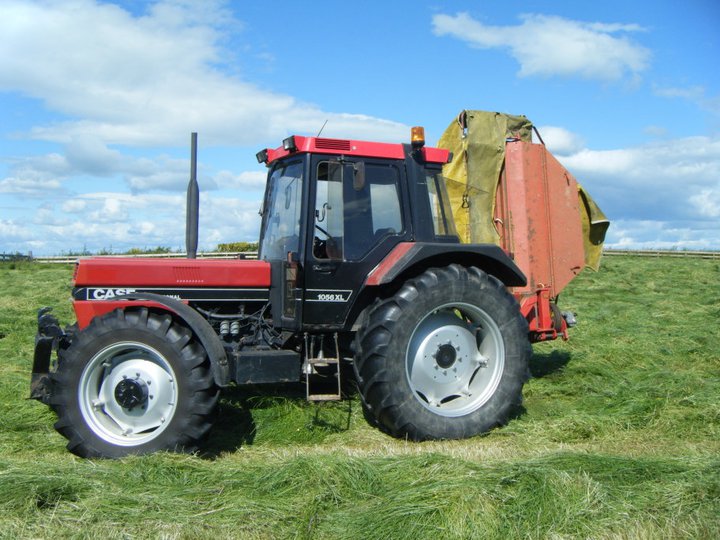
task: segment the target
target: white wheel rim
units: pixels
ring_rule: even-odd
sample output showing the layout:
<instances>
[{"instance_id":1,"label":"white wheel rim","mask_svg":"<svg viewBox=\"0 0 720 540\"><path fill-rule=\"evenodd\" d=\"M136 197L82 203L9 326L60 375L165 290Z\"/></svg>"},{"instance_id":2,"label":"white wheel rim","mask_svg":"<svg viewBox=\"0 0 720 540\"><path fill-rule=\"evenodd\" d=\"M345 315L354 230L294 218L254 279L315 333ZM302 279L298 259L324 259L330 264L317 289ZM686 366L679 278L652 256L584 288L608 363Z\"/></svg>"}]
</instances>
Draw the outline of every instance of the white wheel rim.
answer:
<instances>
[{"instance_id":1,"label":"white wheel rim","mask_svg":"<svg viewBox=\"0 0 720 540\"><path fill-rule=\"evenodd\" d=\"M145 344L136 342L118 342L103 349L93 356L81 374L78 389L78 397L81 412L88 426L98 437L111 444L122 446L137 446L148 442L159 436L169 424L177 407L178 393L175 374L165 357L155 349ZM128 393L139 397L136 404L130 404L131 398L125 397ZM121 389L130 389L124 395Z\"/></svg>"},{"instance_id":2,"label":"white wheel rim","mask_svg":"<svg viewBox=\"0 0 720 540\"><path fill-rule=\"evenodd\" d=\"M426 315L418 324L412 334L406 354L406 375L414 396L425 408L438 415L448 417L457 417L469 414L479 409L493 396L501 380L504 367L505 349L501 331L492 317L479 307L464 303L448 303Z\"/></svg>"}]
</instances>

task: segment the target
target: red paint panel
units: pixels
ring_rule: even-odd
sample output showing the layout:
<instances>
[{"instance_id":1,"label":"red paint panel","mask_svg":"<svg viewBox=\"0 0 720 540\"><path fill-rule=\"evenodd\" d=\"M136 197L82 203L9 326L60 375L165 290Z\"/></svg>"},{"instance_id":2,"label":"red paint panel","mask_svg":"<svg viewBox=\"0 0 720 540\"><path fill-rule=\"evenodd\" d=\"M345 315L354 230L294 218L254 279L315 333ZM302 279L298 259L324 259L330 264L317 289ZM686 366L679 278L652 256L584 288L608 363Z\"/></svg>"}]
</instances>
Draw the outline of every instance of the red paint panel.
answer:
<instances>
[{"instance_id":1,"label":"red paint panel","mask_svg":"<svg viewBox=\"0 0 720 540\"><path fill-rule=\"evenodd\" d=\"M231 260L177 259L153 259L98 257L80 259L75 278L75 286L88 286L157 287L167 286L222 287L269 287L271 282L270 273L270 264L264 261Z\"/></svg>"},{"instance_id":2,"label":"red paint panel","mask_svg":"<svg viewBox=\"0 0 720 540\"><path fill-rule=\"evenodd\" d=\"M379 285L383 283L383 279L390 271L407 253L415 244L411 242L401 242L369 273L364 285Z\"/></svg>"},{"instance_id":3,"label":"red paint panel","mask_svg":"<svg viewBox=\"0 0 720 540\"><path fill-rule=\"evenodd\" d=\"M385 143L353 140L295 136L296 151L293 153L306 153L335 154L339 155L401 160L405 159L405 149L401 143ZM425 147L422 150L423 159L428 162L447 163L449 151L444 149ZM292 154L281 147L274 149L268 149L268 165L276 160Z\"/></svg>"},{"instance_id":4,"label":"red paint panel","mask_svg":"<svg viewBox=\"0 0 720 540\"><path fill-rule=\"evenodd\" d=\"M294 136L297 150L292 153L317 153L394 159L404 159L404 152L402 144L383 143L338 139ZM292 154L281 147L274 149L268 149L268 163Z\"/></svg>"},{"instance_id":5,"label":"red paint panel","mask_svg":"<svg viewBox=\"0 0 720 540\"><path fill-rule=\"evenodd\" d=\"M539 289L535 295L522 297L516 294L516 299L521 303L521 313L528 323L529 336L531 343L557 339L560 335L563 340L568 340L568 327L563 318L561 321L561 328L556 328L554 324L551 303L548 289Z\"/></svg>"},{"instance_id":6,"label":"red paint panel","mask_svg":"<svg viewBox=\"0 0 720 540\"><path fill-rule=\"evenodd\" d=\"M439 163L444 164L448 163L450 153L447 149L428 147L423 147L422 152L423 158L425 162Z\"/></svg>"},{"instance_id":7,"label":"red paint panel","mask_svg":"<svg viewBox=\"0 0 720 540\"><path fill-rule=\"evenodd\" d=\"M499 186L495 215L496 225L500 234L502 247L513 255L515 262L528 278L528 286L514 290L523 295L533 295L540 289L548 289L550 297L554 297L584 268L584 249L577 183L573 176L541 145L518 141L506 144L505 170Z\"/></svg>"}]
</instances>

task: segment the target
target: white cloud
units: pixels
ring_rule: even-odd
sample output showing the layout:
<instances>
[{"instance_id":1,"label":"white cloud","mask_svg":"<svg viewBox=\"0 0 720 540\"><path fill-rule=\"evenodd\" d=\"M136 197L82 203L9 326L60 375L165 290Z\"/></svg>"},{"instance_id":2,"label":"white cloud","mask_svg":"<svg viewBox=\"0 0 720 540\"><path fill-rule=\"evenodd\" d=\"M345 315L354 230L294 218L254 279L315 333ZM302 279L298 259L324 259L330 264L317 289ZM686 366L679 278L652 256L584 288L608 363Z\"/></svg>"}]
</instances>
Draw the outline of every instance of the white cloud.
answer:
<instances>
[{"instance_id":1,"label":"white cloud","mask_svg":"<svg viewBox=\"0 0 720 540\"><path fill-rule=\"evenodd\" d=\"M70 168L64 156L56 153L52 153L42 156L33 156L25 158L10 159L10 168L9 175L0 181L0 193L12 194L28 198L46 197L50 194L60 194L65 192L61 179L67 175Z\"/></svg>"},{"instance_id":2,"label":"white cloud","mask_svg":"<svg viewBox=\"0 0 720 540\"><path fill-rule=\"evenodd\" d=\"M520 65L519 76L578 76L582 78L612 81L620 79L627 75L636 77L647 68L650 58L649 50L633 42L622 34L644 30L640 26L633 24L618 24L590 23L566 19L561 17L530 14L521 16L522 24L514 26L495 26L487 25L465 13L459 13L454 16L443 14L433 16L433 32L439 36L450 35L478 48L496 48L507 49Z\"/></svg>"},{"instance_id":3,"label":"white cloud","mask_svg":"<svg viewBox=\"0 0 720 540\"><path fill-rule=\"evenodd\" d=\"M689 200L696 208L700 215L711 218L720 218L720 180L716 187L702 190L697 194L690 197Z\"/></svg>"},{"instance_id":4,"label":"white cloud","mask_svg":"<svg viewBox=\"0 0 720 540\"><path fill-rule=\"evenodd\" d=\"M96 176L109 176L114 174L126 164L127 160L119 151L110 149L98 138L89 134L84 134L73 137L65 147L65 159L69 168L75 172Z\"/></svg>"},{"instance_id":5,"label":"white cloud","mask_svg":"<svg viewBox=\"0 0 720 540\"><path fill-rule=\"evenodd\" d=\"M259 88L227 73L238 69L222 64L233 55L221 49L226 32L238 31L239 25L219 3L161 2L151 5L146 15L136 17L118 6L87 0L38 2L11 0L4 2L0 22L0 90L15 91L39 99L51 110L65 115L66 120L34 127L31 134L38 139L74 144L91 134L107 144L158 145L184 143L190 131L199 131L208 144L257 144L257 140L277 140L290 133L314 132L328 119L328 132L359 138L397 140L406 134L406 125L361 115L326 112L314 105L300 102L292 97Z\"/></svg>"},{"instance_id":6,"label":"white cloud","mask_svg":"<svg viewBox=\"0 0 720 540\"><path fill-rule=\"evenodd\" d=\"M87 220L96 223L109 223L122 224L129 221L130 214L128 208L117 198L106 198L101 207L94 211L87 214L86 215Z\"/></svg>"},{"instance_id":7,"label":"white cloud","mask_svg":"<svg viewBox=\"0 0 720 540\"><path fill-rule=\"evenodd\" d=\"M61 207L62 211L66 213L80 213L85 211L87 207L87 201L82 199L73 199L64 201Z\"/></svg>"},{"instance_id":8,"label":"white cloud","mask_svg":"<svg viewBox=\"0 0 720 540\"><path fill-rule=\"evenodd\" d=\"M24 243L32 237L31 231L25 226L17 223L13 220L0 220L0 236L3 240L3 251L14 252L24 252ZM9 245L9 248L4 247Z\"/></svg>"},{"instance_id":9,"label":"white cloud","mask_svg":"<svg viewBox=\"0 0 720 540\"><path fill-rule=\"evenodd\" d=\"M655 87L653 91L657 96L671 98L680 98L692 100L697 100L704 97L705 93L704 87L700 86L693 86L684 88L672 87Z\"/></svg>"},{"instance_id":10,"label":"white cloud","mask_svg":"<svg viewBox=\"0 0 720 540\"><path fill-rule=\"evenodd\" d=\"M226 170L222 170L214 178L217 185L223 189L250 190L263 191L265 187L267 178L267 171L263 170L257 171L248 171L236 174Z\"/></svg>"},{"instance_id":11,"label":"white cloud","mask_svg":"<svg viewBox=\"0 0 720 540\"><path fill-rule=\"evenodd\" d=\"M664 249L717 250L720 246L718 242L718 227L708 223L686 222L676 223L660 220L643 220L624 219L613 221L606 237L605 247L615 249Z\"/></svg>"},{"instance_id":12,"label":"white cloud","mask_svg":"<svg viewBox=\"0 0 720 540\"><path fill-rule=\"evenodd\" d=\"M572 155L561 158L564 164L581 174L595 176L599 174L616 176L618 182L625 182L632 180L632 185L638 187L667 188L677 185L686 187L714 184L720 177L720 138L697 136L656 142L632 148L609 150L594 150L584 149Z\"/></svg>"},{"instance_id":13,"label":"white cloud","mask_svg":"<svg viewBox=\"0 0 720 540\"><path fill-rule=\"evenodd\" d=\"M43 197L52 192L67 195L68 191L64 186L70 178L78 176L123 178L133 193L153 191L186 191L190 173L190 160L173 158L163 155L152 158L138 158L107 147L96 138L86 136L79 139L74 139L66 146L64 155L56 153L12 160L9 176L0 181L0 192L32 197ZM204 164L198 163L200 188L205 191L217 189L219 180L232 179L233 187L244 188L260 181L256 172L245 172L236 176L228 171L222 171L215 177L205 170Z\"/></svg>"},{"instance_id":14,"label":"white cloud","mask_svg":"<svg viewBox=\"0 0 720 540\"><path fill-rule=\"evenodd\" d=\"M28 178L8 177L0 181L0 193L14 194L26 197L47 197L49 193L63 190L61 184L57 179L39 178Z\"/></svg>"},{"instance_id":15,"label":"white cloud","mask_svg":"<svg viewBox=\"0 0 720 540\"><path fill-rule=\"evenodd\" d=\"M148 248L164 246L174 249L185 249L185 196L150 193L133 194L109 192L97 192L77 195L60 205L43 205L31 215L12 220L0 220L1 252L25 252L30 248L38 255L67 252L111 250L121 252L134 248ZM199 239L200 249L212 250L221 242L244 241L256 241L259 234L260 218L258 214L260 199L250 201L231 197L216 197L209 193L201 193Z\"/></svg>"},{"instance_id":16,"label":"white cloud","mask_svg":"<svg viewBox=\"0 0 720 540\"><path fill-rule=\"evenodd\" d=\"M129 165L123 171L126 175L126 180L132 192L137 193L151 191L183 191L187 188L190 172L190 162L186 159L173 159L166 156L162 156L154 160L145 159L137 162L130 160ZM202 183L202 189L212 189L216 187L214 181L207 180Z\"/></svg>"},{"instance_id":17,"label":"white cloud","mask_svg":"<svg viewBox=\"0 0 720 540\"><path fill-rule=\"evenodd\" d=\"M17 195L26 198L46 197L50 194L59 194L65 191L60 180L69 173L69 166L64 156L56 153L52 153L42 156L33 156L25 158L11 159L9 175L0 181L0 193Z\"/></svg>"},{"instance_id":18,"label":"white cloud","mask_svg":"<svg viewBox=\"0 0 720 540\"><path fill-rule=\"evenodd\" d=\"M683 99L689 101L705 111L720 115L720 95L710 96L707 92L706 87L698 85L686 87L661 87L654 84L653 92L656 96L673 99Z\"/></svg>"},{"instance_id":19,"label":"white cloud","mask_svg":"<svg viewBox=\"0 0 720 540\"><path fill-rule=\"evenodd\" d=\"M635 233L616 237L610 243L619 244L631 237L633 245L639 245L638 223L655 223L654 234L651 227L639 230L663 245L647 247L666 247L699 238L703 247L720 247L720 223L717 219L720 214L720 138L702 137L690 137L680 139L666 140L632 148L597 151L585 149L568 156L557 157L587 189L612 221L617 216L635 224ZM616 236L619 231L614 224L611 229ZM693 238L692 231L698 234Z\"/></svg>"},{"instance_id":20,"label":"white cloud","mask_svg":"<svg viewBox=\"0 0 720 540\"><path fill-rule=\"evenodd\" d=\"M119 5L98 0L4 0L0 20L0 91L38 100L37 108L51 114L36 115L36 124L14 137L28 136L62 145L57 151L45 155L7 159L7 169L0 178L0 191L13 203L5 205L13 217L3 222L2 250L31 246L39 253L56 253L70 249L101 249L161 245L176 247L184 245L184 194L189 176L189 160L163 154L144 158L127 146L186 146L189 132L197 131L204 146L271 145L291 133L316 133L327 119L324 136L380 140L405 140L407 127L399 123L358 114L324 111L321 107L252 84L243 78L242 54L256 56L258 51L228 50L228 45L243 29L243 23L234 18L226 1L165 0L137 5L142 12L136 15ZM256 239L259 227L258 208L266 172L215 170L201 162L197 164L201 195L201 242ZM252 202L228 198L233 192L211 193L219 187L235 190ZM78 194L105 184L108 193ZM123 181L130 193L113 193Z\"/></svg>"},{"instance_id":21,"label":"white cloud","mask_svg":"<svg viewBox=\"0 0 720 540\"><path fill-rule=\"evenodd\" d=\"M57 212L55 208L50 204L45 204L36 211L32 217L32 224L40 227L66 225L69 221L67 217Z\"/></svg>"},{"instance_id":22,"label":"white cloud","mask_svg":"<svg viewBox=\"0 0 720 540\"><path fill-rule=\"evenodd\" d=\"M565 128L553 126L538 127L538 131L547 147L553 154L562 155L567 155L575 153L584 148L584 141L581 136L571 132Z\"/></svg>"}]
</instances>

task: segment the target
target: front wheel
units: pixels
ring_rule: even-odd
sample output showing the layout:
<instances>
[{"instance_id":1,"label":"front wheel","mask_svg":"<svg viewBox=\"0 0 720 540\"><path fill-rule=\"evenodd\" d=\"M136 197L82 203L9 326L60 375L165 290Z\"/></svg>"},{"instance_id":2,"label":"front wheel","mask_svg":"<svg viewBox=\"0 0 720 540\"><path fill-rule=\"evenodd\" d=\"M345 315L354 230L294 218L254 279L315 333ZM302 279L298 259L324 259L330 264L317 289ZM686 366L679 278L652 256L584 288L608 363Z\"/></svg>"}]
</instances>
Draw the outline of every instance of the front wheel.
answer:
<instances>
[{"instance_id":1,"label":"front wheel","mask_svg":"<svg viewBox=\"0 0 720 540\"><path fill-rule=\"evenodd\" d=\"M373 307L357 337L356 369L366 411L391 435L414 440L463 438L479 434L506 423L513 409L521 403L523 383L528 379L528 361L531 353L526 323L515 300L498 280L475 267L451 266L431 269L405 283L395 295Z\"/></svg>"},{"instance_id":2,"label":"front wheel","mask_svg":"<svg viewBox=\"0 0 720 540\"><path fill-rule=\"evenodd\" d=\"M72 344L64 353L53 376L53 389L52 403L59 416L55 428L69 440L67 449L83 457L120 457L130 454L142 454L160 450L193 450L210 428L218 400L218 392L211 375L205 351L194 339L190 331L174 322L169 314L160 315L142 309L133 311L118 310L96 319L85 329L77 334Z\"/></svg>"}]
</instances>

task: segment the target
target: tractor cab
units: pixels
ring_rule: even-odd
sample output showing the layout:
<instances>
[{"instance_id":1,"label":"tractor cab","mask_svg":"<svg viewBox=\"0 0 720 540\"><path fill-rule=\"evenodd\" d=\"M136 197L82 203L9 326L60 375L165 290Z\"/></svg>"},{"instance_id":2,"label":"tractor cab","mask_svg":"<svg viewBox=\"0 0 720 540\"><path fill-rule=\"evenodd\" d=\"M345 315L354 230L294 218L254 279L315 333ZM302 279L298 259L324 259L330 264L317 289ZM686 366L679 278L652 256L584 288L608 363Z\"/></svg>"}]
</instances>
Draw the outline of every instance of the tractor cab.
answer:
<instances>
[{"instance_id":1,"label":"tractor cab","mask_svg":"<svg viewBox=\"0 0 720 540\"><path fill-rule=\"evenodd\" d=\"M276 326L291 330L342 330L353 323L354 306L368 275L400 245L409 242L458 243L442 180L442 165L451 159L448 151L426 148L419 142L405 145L293 136L285 140L282 147L257 153L258 160L269 167L268 182L262 209L262 223L258 257L271 263L273 276L271 293L274 317Z\"/></svg>"}]
</instances>

